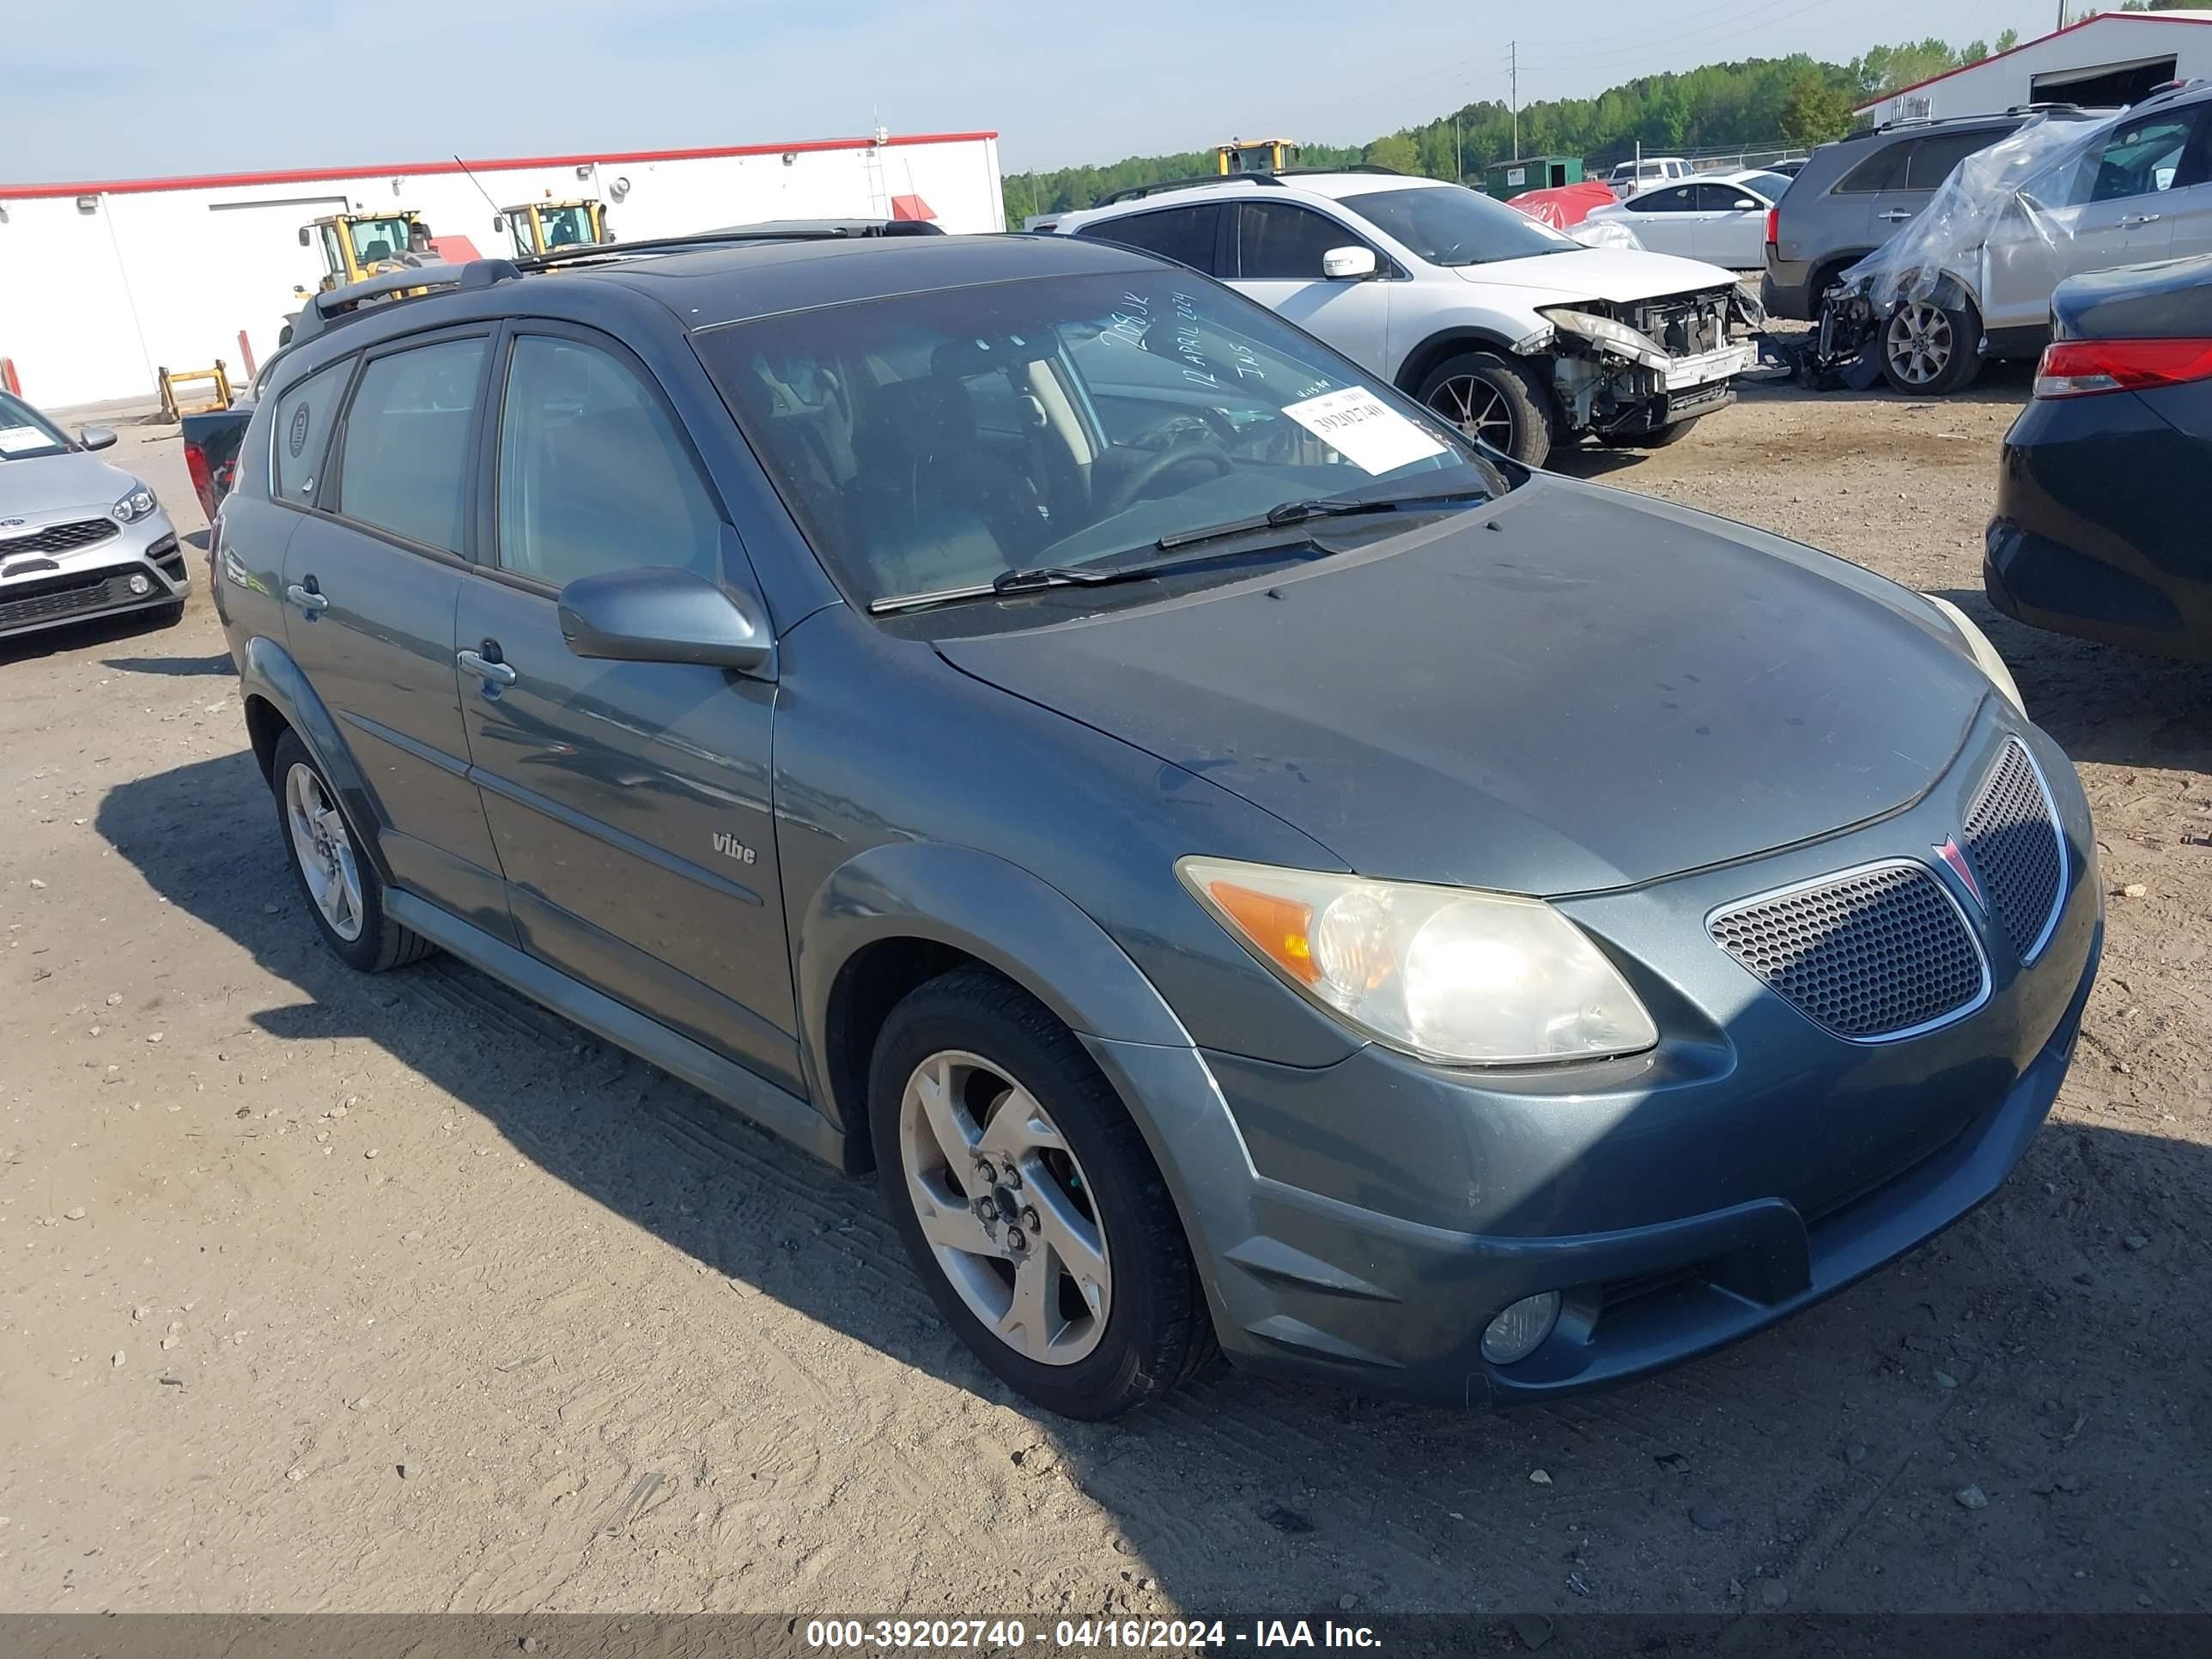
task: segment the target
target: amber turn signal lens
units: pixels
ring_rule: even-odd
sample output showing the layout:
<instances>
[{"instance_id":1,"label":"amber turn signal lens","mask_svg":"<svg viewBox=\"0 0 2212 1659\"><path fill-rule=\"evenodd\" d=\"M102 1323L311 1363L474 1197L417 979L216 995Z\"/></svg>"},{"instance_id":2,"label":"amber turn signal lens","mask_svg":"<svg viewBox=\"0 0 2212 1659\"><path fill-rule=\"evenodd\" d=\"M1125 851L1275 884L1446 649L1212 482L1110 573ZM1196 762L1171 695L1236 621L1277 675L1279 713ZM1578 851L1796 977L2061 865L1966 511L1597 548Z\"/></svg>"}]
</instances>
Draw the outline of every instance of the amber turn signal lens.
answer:
<instances>
[{"instance_id":1,"label":"amber turn signal lens","mask_svg":"<svg viewBox=\"0 0 2212 1659\"><path fill-rule=\"evenodd\" d=\"M1208 895L1275 963L1302 983L1313 984L1320 978L1320 970L1313 958L1310 937L1314 911L1311 905L1222 880L1207 884Z\"/></svg>"}]
</instances>

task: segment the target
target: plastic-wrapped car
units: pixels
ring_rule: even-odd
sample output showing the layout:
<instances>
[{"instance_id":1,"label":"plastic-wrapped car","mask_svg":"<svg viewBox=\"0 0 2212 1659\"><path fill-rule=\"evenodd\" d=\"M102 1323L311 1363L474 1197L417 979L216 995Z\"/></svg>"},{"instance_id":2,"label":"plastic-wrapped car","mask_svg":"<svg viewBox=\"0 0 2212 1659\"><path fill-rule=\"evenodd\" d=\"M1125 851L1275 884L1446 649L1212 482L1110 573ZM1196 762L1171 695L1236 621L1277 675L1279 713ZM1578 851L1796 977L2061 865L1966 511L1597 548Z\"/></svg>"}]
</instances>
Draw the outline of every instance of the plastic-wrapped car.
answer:
<instances>
[{"instance_id":1,"label":"plastic-wrapped car","mask_svg":"<svg viewBox=\"0 0 2212 1659\"><path fill-rule=\"evenodd\" d=\"M1960 161L1923 210L1889 241L1845 271L1825 304L1822 353L1873 350L1881 374L1896 390L1925 396L1956 392L1972 381L1984 356L2033 357L2048 340L2051 295L2060 281L2078 274L2212 251L2212 175L2205 149L2212 137L2212 83L2177 85L2100 122L2040 118Z\"/></svg>"}]
</instances>

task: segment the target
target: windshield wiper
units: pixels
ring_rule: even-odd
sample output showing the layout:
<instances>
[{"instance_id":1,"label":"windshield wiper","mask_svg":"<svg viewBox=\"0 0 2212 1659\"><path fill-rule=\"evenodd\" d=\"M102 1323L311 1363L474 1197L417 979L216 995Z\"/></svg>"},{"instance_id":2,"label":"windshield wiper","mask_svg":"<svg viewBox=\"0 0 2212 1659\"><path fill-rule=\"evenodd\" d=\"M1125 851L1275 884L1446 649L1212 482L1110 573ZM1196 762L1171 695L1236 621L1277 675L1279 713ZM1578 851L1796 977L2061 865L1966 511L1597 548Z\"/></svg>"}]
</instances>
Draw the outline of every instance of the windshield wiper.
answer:
<instances>
[{"instance_id":1,"label":"windshield wiper","mask_svg":"<svg viewBox=\"0 0 2212 1659\"><path fill-rule=\"evenodd\" d=\"M1346 500L1335 498L1297 500L1280 503L1261 514L1162 537L1152 544L1157 550L1166 551L1265 530L1288 526L1316 518L1358 515L1413 509L1468 501L1486 501L1492 498L1489 491L1462 490L1417 495Z\"/></svg>"},{"instance_id":2,"label":"windshield wiper","mask_svg":"<svg viewBox=\"0 0 2212 1659\"><path fill-rule=\"evenodd\" d=\"M869 604L868 612L878 615L976 598L1003 596L1059 586L1099 586L1149 579L1162 574L1238 556L1306 550L1321 556L1334 552L1305 532L1243 550L1218 550L1206 544L1272 530L1286 530L1314 519L1376 514L1493 499L1489 491L1463 490L1422 495L1351 501L1327 499L1285 501L1261 514L1160 538L1152 545L1164 556L1117 563L1040 567L1006 570L988 582L881 599Z\"/></svg>"}]
</instances>

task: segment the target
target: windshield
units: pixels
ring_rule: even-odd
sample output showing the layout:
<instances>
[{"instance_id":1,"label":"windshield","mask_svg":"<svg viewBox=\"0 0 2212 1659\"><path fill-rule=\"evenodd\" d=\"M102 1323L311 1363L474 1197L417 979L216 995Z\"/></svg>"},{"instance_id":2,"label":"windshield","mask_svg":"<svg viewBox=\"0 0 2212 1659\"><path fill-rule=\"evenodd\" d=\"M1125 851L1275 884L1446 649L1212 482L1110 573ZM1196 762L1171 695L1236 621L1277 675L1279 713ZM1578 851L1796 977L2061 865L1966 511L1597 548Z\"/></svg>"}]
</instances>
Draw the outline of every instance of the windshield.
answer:
<instances>
[{"instance_id":1,"label":"windshield","mask_svg":"<svg viewBox=\"0 0 2212 1659\"><path fill-rule=\"evenodd\" d=\"M1377 191L1340 198L1346 208L1359 214L1421 258L1437 265L1461 266L1580 250L1582 245L1503 203L1467 189L1447 185Z\"/></svg>"},{"instance_id":2,"label":"windshield","mask_svg":"<svg viewBox=\"0 0 2212 1659\"><path fill-rule=\"evenodd\" d=\"M927 292L784 314L705 331L696 337L705 361L787 502L855 603L989 583L1008 571L1097 562L1300 501L1503 490L1504 480L1449 427L1260 307L1202 278L1160 264L1110 276L1044 279ZM1389 515L1340 522L1386 526Z\"/></svg>"},{"instance_id":3,"label":"windshield","mask_svg":"<svg viewBox=\"0 0 2212 1659\"><path fill-rule=\"evenodd\" d=\"M539 209L538 215L546 251L573 246L591 245L594 240L587 213L580 205L556 209Z\"/></svg>"},{"instance_id":4,"label":"windshield","mask_svg":"<svg viewBox=\"0 0 2212 1659\"><path fill-rule=\"evenodd\" d=\"M10 394L0 391L0 461L21 459L66 453L71 446L64 433L29 404Z\"/></svg>"},{"instance_id":5,"label":"windshield","mask_svg":"<svg viewBox=\"0 0 2212 1659\"><path fill-rule=\"evenodd\" d=\"M408 250L408 223L404 219L393 218L356 219L348 227L357 261L364 264L396 258Z\"/></svg>"}]
</instances>

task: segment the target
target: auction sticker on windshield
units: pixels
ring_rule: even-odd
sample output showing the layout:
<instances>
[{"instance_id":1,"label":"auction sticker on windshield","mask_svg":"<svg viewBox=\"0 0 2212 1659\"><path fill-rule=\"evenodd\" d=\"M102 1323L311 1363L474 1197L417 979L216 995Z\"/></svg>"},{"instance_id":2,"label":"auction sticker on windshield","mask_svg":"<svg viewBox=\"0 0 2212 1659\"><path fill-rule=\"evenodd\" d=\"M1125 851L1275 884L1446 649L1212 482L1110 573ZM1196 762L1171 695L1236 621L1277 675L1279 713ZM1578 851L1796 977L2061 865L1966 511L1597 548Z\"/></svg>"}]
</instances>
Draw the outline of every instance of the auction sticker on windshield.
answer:
<instances>
[{"instance_id":1,"label":"auction sticker on windshield","mask_svg":"<svg viewBox=\"0 0 2212 1659\"><path fill-rule=\"evenodd\" d=\"M53 440L39 428L27 425L0 427L0 454L11 454L53 447Z\"/></svg>"},{"instance_id":2,"label":"auction sticker on windshield","mask_svg":"<svg viewBox=\"0 0 2212 1659\"><path fill-rule=\"evenodd\" d=\"M1444 446L1362 386L1325 393L1282 408L1282 414L1300 424L1370 474L1380 475L1426 458L1447 453Z\"/></svg>"}]
</instances>

